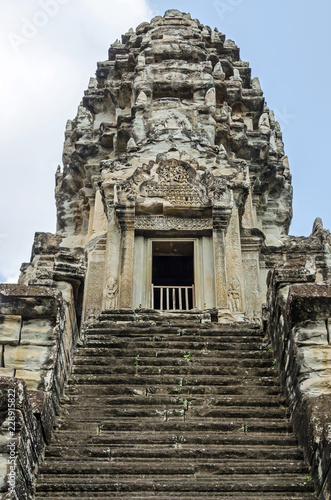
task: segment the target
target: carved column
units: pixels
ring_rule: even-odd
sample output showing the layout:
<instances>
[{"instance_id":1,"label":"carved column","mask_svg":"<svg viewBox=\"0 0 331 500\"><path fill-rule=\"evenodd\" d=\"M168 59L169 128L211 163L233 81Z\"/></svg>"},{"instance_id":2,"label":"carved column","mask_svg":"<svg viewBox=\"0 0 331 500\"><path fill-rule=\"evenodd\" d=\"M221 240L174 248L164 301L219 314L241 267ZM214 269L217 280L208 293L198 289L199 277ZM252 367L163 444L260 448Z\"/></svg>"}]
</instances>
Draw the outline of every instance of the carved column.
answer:
<instances>
[{"instance_id":1,"label":"carved column","mask_svg":"<svg viewBox=\"0 0 331 500\"><path fill-rule=\"evenodd\" d=\"M106 262L107 262L104 285L104 296L103 309L117 309L118 305L118 301L119 279L118 274L119 270L120 248L120 229L117 220L114 205L110 205L108 208L107 244Z\"/></svg>"},{"instance_id":2,"label":"carved column","mask_svg":"<svg viewBox=\"0 0 331 500\"><path fill-rule=\"evenodd\" d=\"M227 210L215 209L213 211L213 239L214 255L215 277L216 307L221 310L228 310L227 282L226 269L225 237L225 234L231 212Z\"/></svg>"},{"instance_id":3,"label":"carved column","mask_svg":"<svg viewBox=\"0 0 331 500\"><path fill-rule=\"evenodd\" d=\"M227 285L228 305L231 313L238 313L242 314L244 310L243 277L242 260L241 249L240 230L239 209L241 205L241 192L234 192L234 202L226 236L226 253Z\"/></svg>"},{"instance_id":4,"label":"carved column","mask_svg":"<svg viewBox=\"0 0 331 500\"><path fill-rule=\"evenodd\" d=\"M245 302L245 312L247 317L252 318L259 318L261 314L261 307L264 299L261 296L259 278L260 271L259 258L259 252L263 239L263 235L259 230L255 229L255 234L250 234L251 231L247 230L243 231L241 239L244 280Z\"/></svg>"},{"instance_id":5,"label":"carved column","mask_svg":"<svg viewBox=\"0 0 331 500\"><path fill-rule=\"evenodd\" d=\"M132 307L133 287L133 277L134 255L134 208L126 207L125 209L117 210L117 213L121 228L121 250L120 273L119 305L120 308L128 309Z\"/></svg>"},{"instance_id":6,"label":"carved column","mask_svg":"<svg viewBox=\"0 0 331 500\"><path fill-rule=\"evenodd\" d=\"M85 285L83 312L83 321L90 322L95 321L101 312L103 299L103 278L105 274L106 237L101 237L95 240L86 245L86 250L88 257L88 262Z\"/></svg>"},{"instance_id":7,"label":"carved column","mask_svg":"<svg viewBox=\"0 0 331 500\"><path fill-rule=\"evenodd\" d=\"M119 285L119 272L120 250L120 244L121 240L120 229L115 210L115 184L113 179L108 179L104 177L102 188L103 201L107 208L107 234L106 257L106 262L103 285L103 310L113 309L117 309L118 305Z\"/></svg>"}]
</instances>

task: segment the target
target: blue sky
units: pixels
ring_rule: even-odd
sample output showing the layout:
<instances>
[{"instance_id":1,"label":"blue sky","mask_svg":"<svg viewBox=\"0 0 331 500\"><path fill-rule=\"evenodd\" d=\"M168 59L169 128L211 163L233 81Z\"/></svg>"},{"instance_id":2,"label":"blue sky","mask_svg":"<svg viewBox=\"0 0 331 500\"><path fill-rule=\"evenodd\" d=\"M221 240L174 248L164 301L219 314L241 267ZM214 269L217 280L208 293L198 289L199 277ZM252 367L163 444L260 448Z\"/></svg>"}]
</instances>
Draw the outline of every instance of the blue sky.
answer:
<instances>
[{"instance_id":1,"label":"blue sky","mask_svg":"<svg viewBox=\"0 0 331 500\"><path fill-rule=\"evenodd\" d=\"M274 109L282 127L285 150L289 158L294 190L294 215L290 233L296 235L309 235L316 216L322 217L325 227L331 228L331 216L329 208L329 195L331 180L328 152L330 133L331 98L329 89L331 35L329 27L331 16L331 2L327 0L213 0L202 1L133 0L9 0L2 0L0 8L0 58L3 70L0 82L0 95L2 114L0 139L2 158L0 169L1 178L0 219L0 281L15 281L21 263L29 260L35 231L55 231L54 175L57 165L61 163L62 147L66 120L74 117L90 76L94 76L97 61L106 59L109 45L124 32L155 15L163 15L166 9L175 8L190 13L204 24L217 28L240 47L242 59L250 62L253 76L259 77L269 107Z\"/></svg>"}]
</instances>

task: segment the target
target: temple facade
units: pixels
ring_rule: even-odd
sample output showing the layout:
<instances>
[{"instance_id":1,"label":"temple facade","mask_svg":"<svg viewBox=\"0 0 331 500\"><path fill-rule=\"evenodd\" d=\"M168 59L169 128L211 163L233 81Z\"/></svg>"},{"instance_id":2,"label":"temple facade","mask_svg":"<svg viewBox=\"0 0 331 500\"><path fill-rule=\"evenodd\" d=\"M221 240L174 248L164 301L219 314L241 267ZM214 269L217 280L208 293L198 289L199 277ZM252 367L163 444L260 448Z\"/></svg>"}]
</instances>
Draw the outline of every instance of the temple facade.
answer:
<instances>
[{"instance_id":1,"label":"temple facade","mask_svg":"<svg viewBox=\"0 0 331 500\"><path fill-rule=\"evenodd\" d=\"M225 316L235 318L261 318L261 305L266 299L266 277L271 265L266 255L275 247L280 247L290 225L292 188L287 158L284 153L281 131L273 113L267 106L257 78L252 79L249 64L240 60L238 47L218 31L204 26L189 17L170 10L165 17L157 17L126 34L110 47L108 60L98 64L97 77L91 79L75 119L67 123L64 151L64 169L56 174L56 193L58 220L57 234L59 251L63 248L84 252L86 265L83 305L83 322L94 320L104 309L210 310L215 320ZM24 269L19 283L40 284L45 261L38 255Z\"/></svg>"}]
</instances>

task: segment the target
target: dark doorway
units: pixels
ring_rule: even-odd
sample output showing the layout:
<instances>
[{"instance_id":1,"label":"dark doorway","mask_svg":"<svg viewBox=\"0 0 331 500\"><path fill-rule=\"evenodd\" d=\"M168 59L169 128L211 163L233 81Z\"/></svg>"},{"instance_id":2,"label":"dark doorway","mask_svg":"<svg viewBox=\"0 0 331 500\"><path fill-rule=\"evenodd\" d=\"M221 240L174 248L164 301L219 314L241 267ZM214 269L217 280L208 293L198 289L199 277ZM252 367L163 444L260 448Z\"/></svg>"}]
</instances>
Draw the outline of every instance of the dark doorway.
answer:
<instances>
[{"instance_id":1,"label":"dark doorway","mask_svg":"<svg viewBox=\"0 0 331 500\"><path fill-rule=\"evenodd\" d=\"M194 308L194 246L193 241L170 240L172 241L156 241L152 242L152 283L153 287L152 294L152 306L154 309L167 310L188 310Z\"/></svg>"}]
</instances>

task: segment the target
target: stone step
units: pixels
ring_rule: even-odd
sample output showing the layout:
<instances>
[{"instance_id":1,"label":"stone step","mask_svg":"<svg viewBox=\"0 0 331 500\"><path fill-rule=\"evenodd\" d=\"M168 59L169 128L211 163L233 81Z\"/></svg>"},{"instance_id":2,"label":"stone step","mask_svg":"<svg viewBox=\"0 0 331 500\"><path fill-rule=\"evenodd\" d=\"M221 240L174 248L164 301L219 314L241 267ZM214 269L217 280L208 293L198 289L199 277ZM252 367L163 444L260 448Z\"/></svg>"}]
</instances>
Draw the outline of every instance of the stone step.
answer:
<instances>
[{"instance_id":1,"label":"stone step","mask_svg":"<svg viewBox=\"0 0 331 500\"><path fill-rule=\"evenodd\" d=\"M262 343L262 339L261 335L235 335L231 333L225 333L221 335L209 335L209 332L201 331L194 332L188 331L171 332L167 333L162 330L158 333L141 330L131 331L129 335L127 331L120 332L110 329L108 330L98 330L94 331L89 330L86 334L87 343L91 340L98 340L107 342L111 341L142 342L150 341L157 342L166 342L170 343L187 342L199 342L224 343L248 344L261 345Z\"/></svg>"},{"instance_id":2,"label":"stone step","mask_svg":"<svg viewBox=\"0 0 331 500\"><path fill-rule=\"evenodd\" d=\"M80 476L62 475L57 478L52 475L41 475L37 488L37 492L56 491L64 493L73 491L92 492L161 492L177 492L205 492L216 493L221 492L264 492L306 492L313 491L313 486L305 478L303 474L282 474L277 475L249 474L235 474L223 475L217 478L208 478L177 476L173 478L165 476L149 476L148 478L137 476L133 478L123 476L119 478L113 478L108 475L85 474Z\"/></svg>"},{"instance_id":3,"label":"stone step","mask_svg":"<svg viewBox=\"0 0 331 500\"><path fill-rule=\"evenodd\" d=\"M227 492L223 493L213 493L212 498L209 493L195 493L193 492L188 495L181 493L179 497L177 493L168 492L165 496L161 494L152 492L135 493L133 490L128 493L120 493L112 492L111 498L118 498L122 500L143 500L151 498L159 500L190 500L196 498L200 500L211 500L209 498L227 500L244 500L241 493L231 493ZM297 493L293 492L269 493L263 493L259 494L255 493L249 493L245 492L245 500L253 499L254 500L293 500L297 499L302 500L306 498L312 500L317 498L311 493ZM36 499L41 500L57 500L61 497L61 500L71 500L75 498L84 498L88 500L93 500L96 498L99 500L109 500L109 495L105 496L102 492L98 493L94 492L92 497L89 492L72 492L64 494L62 493L53 492L45 496L42 494L37 494Z\"/></svg>"},{"instance_id":4,"label":"stone step","mask_svg":"<svg viewBox=\"0 0 331 500\"><path fill-rule=\"evenodd\" d=\"M209 419L223 419L240 418L244 420L261 418L266 419L284 419L286 416L286 410L281 407L267 407L231 406L220 408L191 406L188 400L183 400L182 404L178 406L160 406L157 402L154 406L138 405L134 405L99 407L96 416L96 408L87 408L83 406L64 406L61 419L73 419L78 421L81 418L87 421L95 421L95 419L124 418L155 418L155 420L179 416L183 416L185 411L185 421L198 418Z\"/></svg>"},{"instance_id":5,"label":"stone step","mask_svg":"<svg viewBox=\"0 0 331 500\"><path fill-rule=\"evenodd\" d=\"M129 418L120 420L117 418L104 420L96 415L94 420L86 421L82 415L82 420L65 418L59 418L56 427L62 430L81 431L86 429L87 424L90 434L97 434L108 431L112 432L119 431L144 431L147 429L151 432L173 432L180 435L189 432L238 432L271 433L291 433L292 429L291 424L287 421L282 419L274 421L271 419L254 418L222 419L205 418L202 422L200 419L192 419L185 420L185 411L183 414L172 416L170 415L168 420L161 419L156 422L154 417L145 417L133 419ZM166 413L163 418L167 418Z\"/></svg>"},{"instance_id":6,"label":"stone step","mask_svg":"<svg viewBox=\"0 0 331 500\"><path fill-rule=\"evenodd\" d=\"M147 375L148 376L157 374L166 376L173 375L191 375L196 376L200 375L209 376L216 376L220 375L229 376L252 377L272 377L278 374L272 367L267 368L241 367L240 365L228 366L223 365L217 366L204 366L200 363L193 361L190 362L185 360L186 364L174 366L169 365L155 366L149 366L142 361L138 360L139 366L135 366L135 360L132 359L130 365L114 366L115 365L101 366L95 365L73 366L72 375L83 375L87 374L98 375L123 375L134 376L139 374L141 376Z\"/></svg>"},{"instance_id":7,"label":"stone step","mask_svg":"<svg viewBox=\"0 0 331 500\"><path fill-rule=\"evenodd\" d=\"M285 461L265 460L262 462L258 460L242 461L237 460L233 462L226 460L208 459L191 461L182 459L181 455L179 454L180 461L176 461L177 455L175 454L167 460L157 460L152 462L141 460L136 460L132 461L128 460L122 462L118 460L114 462L104 461L81 461L77 460L68 462L64 461L48 460L44 463L43 470L43 478L47 474L59 476L62 475L85 475L89 474L102 475L144 475L148 476L158 474L163 476L170 475L175 476L180 475L193 476L198 475L200 479L204 476L216 475L223 476L233 474L246 474L253 478L255 474L283 475L296 474L307 475L307 469L301 461ZM55 480L61 480L58 476Z\"/></svg>"},{"instance_id":8,"label":"stone step","mask_svg":"<svg viewBox=\"0 0 331 500\"><path fill-rule=\"evenodd\" d=\"M69 380L69 384L66 388L66 394L69 396L73 395L92 396L98 397L108 395L130 395L134 396L139 395L179 395L183 397L194 395L227 395L234 396L239 395L243 396L252 395L252 391L249 385L230 385L211 385L205 384L189 386L179 382L183 379L176 378L175 383L169 384L153 384L151 379L145 385L137 383L138 377L134 383L129 384L121 383L111 385L109 384L103 384L89 383L89 380L81 381L81 384L74 384L73 379ZM265 386L255 386L253 393L257 396L271 396L280 394L280 387L276 384Z\"/></svg>"},{"instance_id":9,"label":"stone step","mask_svg":"<svg viewBox=\"0 0 331 500\"><path fill-rule=\"evenodd\" d=\"M251 331L260 331L261 327L259 323L250 321L234 322L225 324L214 322L204 321L204 313L216 314L216 311L197 311L175 312L156 311L150 309L144 310L131 311L123 310L103 311L100 316L99 321L91 325L92 328L96 326L104 325L107 327L123 327L123 321L127 322L125 326L131 329L149 325L153 326L158 325L163 328L184 326L186 328L212 328L222 331L239 331L244 332Z\"/></svg>"},{"instance_id":10,"label":"stone step","mask_svg":"<svg viewBox=\"0 0 331 500\"><path fill-rule=\"evenodd\" d=\"M257 447L259 453L277 452L279 458L294 459L302 458L302 452L297 446L296 438L289 434L279 434L246 432L241 428L239 432L230 432L214 433L194 431L189 433L185 428L183 434L164 432L150 433L152 432L133 431L123 432L119 431L113 432L109 431L96 434L92 434L90 430L83 430L83 432L59 430L48 449L49 455L57 457L63 454L72 456L85 457L93 456L98 457L109 457L109 447L126 446L143 446L147 445L160 447L165 446L177 449L189 448L193 446L198 454L201 446L205 453L208 444L208 454L220 456L220 445L223 453L233 453L233 456L237 456L238 450L244 457L247 449L250 453L255 452ZM75 443L75 447L68 446L69 436L71 441Z\"/></svg>"},{"instance_id":11,"label":"stone step","mask_svg":"<svg viewBox=\"0 0 331 500\"><path fill-rule=\"evenodd\" d=\"M202 339L190 341L184 338L178 338L172 341L167 339L152 339L148 340L148 347L146 339L138 339L138 340L127 338L116 338L109 336L105 338L100 338L100 336L92 336L87 338L87 345L89 348L94 347L117 349L125 349L127 354L131 351L132 355L134 356L145 349L167 349L172 351L173 353L177 351L187 353L194 351L201 351L205 350L218 352L225 351L243 351L260 349L260 343L256 340L241 342L237 342L234 340L223 341L219 340L204 340Z\"/></svg>"},{"instance_id":12,"label":"stone step","mask_svg":"<svg viewBox=\"0 0 331 500\"><path fill-rule=\"evenodd\" d=\"M204 365L190 355L189 359L179 359L176 365L169 362L166 364L157 363L150 365L148 359L140 358L131 358L129 363L116 364L100 365L96 364L84 365L73 365L73 374L79 373L114 374L120 373L134 374L138 373L144 375L153 375L161 370L163 374L179 374L187 373L207 375L228 375L263 376L273 376L277 373L271 363L266 367L243 366L239 363L232 365L227 365L220 362L213 365Z\"/></svg>"},{"instance_id":13,"label":"stone step","mask_svg":"<svg viewBox=\"0 0 331 500\"><path fill-rule=\"evenodd\" d=\"M263 397L250 394L246 396L239 395L233 396L196 396L192 396L187 399L180 396L176 396L154 395L153 397L150 395L112 396L105 396L97 397L92 395L88 396L71 396L62 399L62 407L66 408L73 405L77 405L83 409L90 408L114 406L120 406L137 405L150 406L161 405L170 406L176 405L183 406L186 400L190 407L230 407L243 405L250 407L277 407L286 405L284 397L275 396Z\"/></svg>"},{"instance_id":14,"label":"stone step","mask_svg":"<svg viewBox=\"0 0 331 500\"><path fill-rule=\"evenodd\" d=\"M254 336L263 339L264 333L260 328L249 328L236 326L211 323L197 324L188 323L183 326L176 323L169 325L162 325L151 322L137 322L132 325L100 321L89 326L86 332L88 334L103 334L110 333L116 335L144 335L148 336L158 335L162 336L173 335L203 335L212 337L216 336L220 337L228 335L239 337L247 337Z\"/></svg>"},{"instance_id":15,"label":"stone step","mask_svg":"<svg viewBox=\"0 0 331 500\"><path fill-rule=\"evenodd\" d=\"M161 318L158 326L149 322L129 325L106 322L88 329L87 344L76 349L73 371L62 400L61 416L57 418L55 433L42 469L36 499L68 498L177 499L211 498L258 499L312 498L312 486L289 421L284 398L281 394L277 372L273 366L272 352L264 342L259 329L247 331L216 324L196 324L191 320L189 329L177 317L175 325L164 327L165 319Z\"/></svg>"},{"instance_id":16,"label":"stone step","mask_svg":"<svg viewBox=\"0 0 331 500\"><path fill-rule=\"evenodd\" d=\"M121 322L131 322L133 327L140 323L152 322L156 324L160 324L163 326L172 323L178 325L182 324L195 326L202 323L204 311L197 310L191 311L170 312L162 311L156 311L152 309L148 309L144 310L140 309L138 310L123 310L103 311L100 317L100 323L107 322L117 324L121 324Z\"/></svg>"},{"instance_id":17,"label":"stone step","mask_svg":"<svg viewBox=\"0 0 331 500\"><path fill-rule=\"evenodd\" d=\"M201 492L191 492L188 494L173 492L167 492L165 496L161 492L146 491L142 493L140 492L129 491L128 493L124 492L112 492L111 499L132 500L143 500L147 499L168 500L190 500L192 499L205 500L215 499L230 500L293 500L316 499L312 492L302 492L298 493L292 492L273 492L253 493L245 492L245 497L240 493L233 493L229 492L219 493L213 493L212 498L209 492L205 493ZM88 500L93 500L97 498L99 500L108 500L111 498L100 492L93 492L93 496L88 492L74 492L66 493L56 492L52 492L45 496L41 493L37 494L35 498L39 500L71 500L79 497Z\"/></svg>"},{"instance_id":18,"label":"stone step","mask_svg":"<svg viewBox=\"0 0 331 500\"><path fill-rule=\"evenodd\" d=\"M295 463L306 470L302 460L303 456L301 450L292 445L285 449L281 449L279 445L266 445L261 438L260 444L251 444L239 441L234 444L224 444L221 449L211 445L207 449L200 445L188 444L183 436L171 436L167 439L173 443L168 445L133 442L124 436L122 443L116 444L104 442L102 447L98 446L87 447L74 441L75 450L55 444L51 446L47 460L48 464L61 461L71 462L79 460L92 461L96 464L105 460L115 463L124 459L130 461L151 463L171 461L175 467L186 460L190 460L190 465L194 465L198 460L213 461L222 459L222 464L225 460L235 468L238 460L253 462L258 462L262 460L269 460L275 465L279 463ZM187 439L192 440L188 435Z\"/></svg>"},{"instance_id":19,"label":"stone step","mask_svg":"<svg viewBox=\"0 0 331 500\"><path fill-rule=\"evenodd\" d=\"M147 342L138 349L124 346L121 348L97 346L93 347L89 346L78 348L74 354L78 357L109 357L118 359L124 357L134 358L138 355L144 358L169 358L184 359L184 355L199 356L203 357L216 356L221 360L225 356L230 359L235 359L240 362L243 359L264 359L268 358L272 361L272 352L256 349L241 350L240 348L224 349L219 350L219 344L212 349L210 345L193 351L194 349L162 348L156 343L151 346L151 342Z\"/></svg>"},{"instance_id":20,"label":"stone step","mask_svg":"<svg viewBox=\"0 0 331 500\"><path fill-rule=\"evenodd\" d=\"M241 358L239 361L238 358L221 357L217 352L217 356L213 356L211 352L205 352L201 354L198 353L190 354L190 358L194 364L200 363L203 366L237 366L251 368L270 368L273 364L272 359L266 358L261 359ZM87 356L81 355L75 357L74 367L93 365L98 365L99 367L118 366L134 366L136 359L133 355L129 356L117 357L113 355L105 356ZM152 356L139 356L139 365L158 366L187 366L188 361L184 356L180 357L169 356L161 351L155 351Z\"/></svg>"},{"instance_id":21,"label":"stone step","mask_svg":"<svg viewBox=\"0 0 331 500\"><path fill-rule=\"evenodd\" d=\"M270 386L278 386L278 378L275 371L274 376L255 376L243 378L239 376L219 375L206 375L196 376L189 374L183 376L155 374L156 375L139 375L139 369L136 375L120 375L116 374L112 375L92 374L73 374L68 381L68 385L76 384L99 385L112 384L145 385L171 385L180 387L185 386L213 385L220 386L232 386L239 385L248 386L255 391L255 387Z\"/></svg>"}]
</instances>

